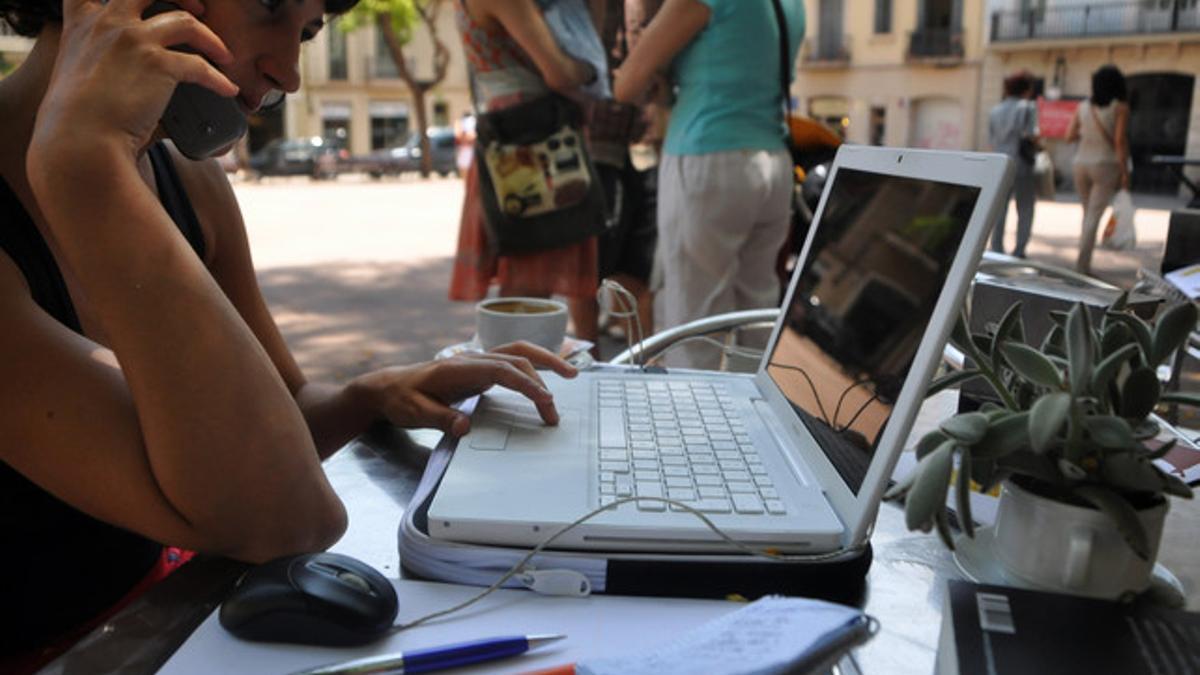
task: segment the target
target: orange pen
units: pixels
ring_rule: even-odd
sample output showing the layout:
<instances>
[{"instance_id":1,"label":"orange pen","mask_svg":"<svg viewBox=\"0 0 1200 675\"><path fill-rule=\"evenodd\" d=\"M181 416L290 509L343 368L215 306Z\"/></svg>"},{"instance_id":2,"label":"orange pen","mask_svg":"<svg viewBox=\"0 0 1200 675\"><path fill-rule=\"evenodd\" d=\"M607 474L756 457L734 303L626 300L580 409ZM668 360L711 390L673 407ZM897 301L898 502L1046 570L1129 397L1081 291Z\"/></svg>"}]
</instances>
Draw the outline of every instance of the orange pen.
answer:
<instances>
[{"instance_id":1,"label":"orange pen","mask_svg":"<svg viewBox=\"0 0 1200 675\"><path fill-rule=\"evenodd\" d=\"M571 663L572 664L565 664L545 669L521 673L521 675L575 675L575 664Z\"/></svg>"}]
</instances>

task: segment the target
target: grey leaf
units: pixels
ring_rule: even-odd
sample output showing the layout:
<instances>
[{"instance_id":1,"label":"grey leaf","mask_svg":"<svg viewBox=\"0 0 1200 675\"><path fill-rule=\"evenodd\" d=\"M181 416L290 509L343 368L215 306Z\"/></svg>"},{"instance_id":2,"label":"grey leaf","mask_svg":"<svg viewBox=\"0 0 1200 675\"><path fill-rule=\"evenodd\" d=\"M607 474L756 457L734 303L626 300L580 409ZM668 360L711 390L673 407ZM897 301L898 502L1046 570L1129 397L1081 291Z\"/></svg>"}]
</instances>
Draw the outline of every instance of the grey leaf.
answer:
<instances>
[{"instance_id":1,"label":"grey leaf","mask_svg":"<svg viewBox=\"0 0 1200 675\"><path fill-rule=\"evenodd\" d=\"M1086 305L1078 301L1068 316L1066 327L1067 354L1070 365L1069 374L1071 392L1077 396L1085 395L1090 384L1094 357L1094 337Z\"/></svg>"},{"instance_id":2,"label":"grey leaf","mask_svg":"<svg viewBox=\"0 0 1200 675\"><path fill-rule=\"evenodd\" d=\"M1001 346L1002 353L1012 368L1023 377L1041 386L1057 389L1062 387L1062 375L1048 358L1036 350L1024 344L1012 342L1008 342Z\"/></svg>"},{"instance_id":3,"label":"grey leaf","mask_svg":"<svg viewBox=\"0 0 1200 675\"><path fill-rule=\"evenodd\" d=\"M1158 365L1168 358L1187 338L1190 333L1196 328L1197 318L1197 307L1191 302L1187 302L1176 305L1165 312L1158 321L1154 328L1152 341L1153 345L1152 361L1150 365Z\"/></svg>"},{"instance_id":4,"label":"grey leaf","mask_svg":"<svg viewBox=\"0 0 1200 675\"><path fill-rule=\"evenodd\" d=\"M1149 560L1150 548L1149 540L1136 511L1124 498L1103 486L1088 485L1075 488L1073 493L1095 506L1113 520L1118 530L1137 556L1145 560Z\"/></svg>"},{"instance_id":5,"label":"grey leaf","mask_svg":"<svg viewBox=\"0 0 1200 675\"><path fill-rule=\"evenodd\" d=\"M907 496L905 506L906 526L911 530L921 529L927 531L933 522L936 510L944 510L947 491L953 464L953 453L955 445L953 441L947 441L920 461L916 470L918 474Z\"/></svg>"},{"instance_id":6,"label":"grey leaf","mask_svg":"<svg viewBox=\"0 0 1200 675\"><path fill-rule=\"evenodd\" d=\"M1030 410L1028 425L1030 442L1035 452L1043 453L1047 450L1066 422L1071 407L1071 395L1065 392L1054 392L1043 396L1036 401Z\"/></svg>"},{"instance_id":7,"label":"grey leaf","mask_svg":"<svg viewBox=\"0 0 1200 675\"><path fill-rule=\"evenodd\" d=\"M972 445L982 439L989 427L989 420L985 413L977 412L971 412L957 415L942 422L939 427L944 434L964 445Z\"/></svg>"}]
</instances>

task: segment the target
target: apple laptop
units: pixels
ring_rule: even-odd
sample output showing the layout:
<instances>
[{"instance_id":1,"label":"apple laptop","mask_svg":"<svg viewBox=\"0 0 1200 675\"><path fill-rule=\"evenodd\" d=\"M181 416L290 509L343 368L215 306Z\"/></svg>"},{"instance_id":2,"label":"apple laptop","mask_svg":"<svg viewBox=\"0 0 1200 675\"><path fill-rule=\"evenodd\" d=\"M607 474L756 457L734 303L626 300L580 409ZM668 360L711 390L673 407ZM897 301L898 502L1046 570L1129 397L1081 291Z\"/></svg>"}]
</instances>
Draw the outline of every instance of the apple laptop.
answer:
<instances>
[{"instance_id":1,"label":"apple laptop","mask_svg":"<svg viewBox=\"0 0 1200 675\"><path fill-rule=\"evenodd\" d=\"M989 229L1005 207L1013 173L1009 158L995 154L845 146L840 149L764 355L754 375L702 371L590 370L571 380L545 375L562 419L557 427L544 426L531 403L511 390L494 388L482 396L428 509L429 535L456 542L532 547L592 510L631 496L665 497L703 512L725 533L746 544L795 553L833 553L858 549L866 543L889 477L902 450L978 262ZM738 553L691 513L659 500L619 503L555 540L553 549L661 552Z\"/></svg>"}]
</instances>

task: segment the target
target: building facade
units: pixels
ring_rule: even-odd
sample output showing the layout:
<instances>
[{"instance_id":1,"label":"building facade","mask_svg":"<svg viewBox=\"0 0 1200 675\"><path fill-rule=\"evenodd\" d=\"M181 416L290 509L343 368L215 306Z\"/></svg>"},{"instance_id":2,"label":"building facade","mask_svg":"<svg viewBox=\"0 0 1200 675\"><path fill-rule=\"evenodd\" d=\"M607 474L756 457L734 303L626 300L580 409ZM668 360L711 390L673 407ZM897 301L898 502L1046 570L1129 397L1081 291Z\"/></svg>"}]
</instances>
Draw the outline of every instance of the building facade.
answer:
<instances>
[{"instance_id":1,"label":"building facade","mask_svg":"<svg viewBox=\"0 0 1200 675\"><path fill-rule=\"evenodd\" d=\"M985 45L983 0L804 0L809 24L792 93L799 111L829 123L851 143L949 149L973 149L977 147L980 100L980 79Z\"/></svg>"},{"instance_id":2,"label":"building facade","mask_svg":"<svg viewBox=\"0 0 1200 675\"><path fill-rule=\"evenodd\" d=\"M1090 95L1092 73L1103 64L1115 64L1126 74L1131 110L1129 133L1134 169L1131 178L1136 191L1174 193L1180 189L1180 180L1169 168L1154 164L1150 159L1157 155L1200 157L1200 81L1200 0L993 0L988 21L989 43L983 69L983 102L979 124L983 124L987 109L1001 98L1001 79L1010 72L1027 68L1038 80L1044 132L1061 179L1067 177L1074 147L1061 139L1077 102Z\"/></svg>"},{"instance_id":3,"label":"building facade","mask_svg":"<svg viewBox=\"0 0 1200 675\"><path fill-rule=\"evenodd\" d=\"M301 56L302 89L288 98L281 117L260 120L252 126L250 143L252 150L270 137L326 136L342 138L352 153L359 154L402 143L415 129L416 119L410 90L402 79L377 27L365 26L348 33L341 31L335 19L316 39L306 44ZM472 108L465 62L451 4L444 1L435 24L438 37L449 50L450 58L446 78L426 94L427 120L431 126L448 126ZM413 28L413 40L404 48L410 72L419 79L430 80L434 73L434 46L426 27L419 25Z\"/></svg>"}]
</instances>

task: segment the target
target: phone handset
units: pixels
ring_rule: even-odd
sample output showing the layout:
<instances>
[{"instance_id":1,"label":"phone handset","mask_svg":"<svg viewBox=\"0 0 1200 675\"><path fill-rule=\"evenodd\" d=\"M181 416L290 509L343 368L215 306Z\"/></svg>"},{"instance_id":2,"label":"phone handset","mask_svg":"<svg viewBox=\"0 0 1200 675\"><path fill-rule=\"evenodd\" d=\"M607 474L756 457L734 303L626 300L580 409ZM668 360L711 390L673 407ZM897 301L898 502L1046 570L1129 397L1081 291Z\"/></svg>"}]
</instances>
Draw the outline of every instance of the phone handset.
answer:
<instances>
[{"instance_id":1,"label":"phone handset","mask_svg":"<svg viewBox=\"0 0 1200 675\"><path fill-rule=\"evenodd\" d=\"M180 82L172 95L164 111L161 124L165 132L184 156L197 160L213 157L219 151L228 147L247 132L247 122L245 116L234 98L222 96L205 87L192 83ZM157 14L178 9L174 3L159 1L154 3L142 14L145 19ZM181 45L172 48L183 52L196 53L192 48Z\"/></svg>"}]
</instances>

